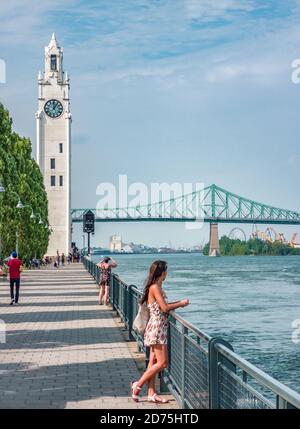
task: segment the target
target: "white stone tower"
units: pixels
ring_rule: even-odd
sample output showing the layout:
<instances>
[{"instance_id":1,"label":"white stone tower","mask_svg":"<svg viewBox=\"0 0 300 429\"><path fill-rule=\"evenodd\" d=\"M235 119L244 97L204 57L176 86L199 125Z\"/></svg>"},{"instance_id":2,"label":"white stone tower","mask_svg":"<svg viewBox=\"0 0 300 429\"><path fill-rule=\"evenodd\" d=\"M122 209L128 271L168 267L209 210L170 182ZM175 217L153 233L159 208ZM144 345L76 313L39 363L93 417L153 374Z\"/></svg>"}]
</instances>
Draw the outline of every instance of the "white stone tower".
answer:
<instances>
[{"instance_id":1,"label":"white stone tower","mask_svg":"<svg viewBox=\"0 0 300 429\"><path fill-rule=\"evenodd\" d=\"M63 69L63 49L59 46L54 33L50 42L45 49L45 72L39 72L38 79L38 110L36 116L37 138L37 161L44 177L44 182L48 197L49 223L53 231L50 238L47 255L55 256L58 249L60 254L69 252L71 247L71 217L70 213L71 203L70 187L71 181L71 119L69 94L70 84L69 78Z\"/></svg>"}]
</instances>

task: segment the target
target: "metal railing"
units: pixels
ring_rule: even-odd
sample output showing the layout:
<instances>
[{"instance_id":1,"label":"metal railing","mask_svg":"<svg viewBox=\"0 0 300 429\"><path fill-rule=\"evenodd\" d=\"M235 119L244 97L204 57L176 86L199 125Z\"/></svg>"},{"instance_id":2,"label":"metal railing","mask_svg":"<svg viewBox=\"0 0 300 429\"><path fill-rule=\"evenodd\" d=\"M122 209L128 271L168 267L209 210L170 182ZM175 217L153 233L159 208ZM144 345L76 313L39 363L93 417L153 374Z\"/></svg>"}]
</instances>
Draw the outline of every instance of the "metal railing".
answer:
<instances>
[{"instance_id":1,"label":"metal railing","mask_svg":"<svg viewBox=\"0 0 300 429\"><path fill-rule=\"evenodd\" d=\"M213 338L200 330L172 311L169 317L169 332L168 341L169 367L160 375L161 391L170 391L183 409L264 409L295 408L300 409L300 394L286 386L235 353L231 344L221 338ZM118 313L124 323L130 338L136 340L141 350L145 350L143 343L143 337L135 332L132 327L134 319L138 311L138 306L142 293L136 286L124 283L115 273L112 277L110 299L113 307ZM97 283L99 282L99 269L96 264L87 258L83 258L83 263L86 268L93 276Z\"/></svg>"}]
</instances>

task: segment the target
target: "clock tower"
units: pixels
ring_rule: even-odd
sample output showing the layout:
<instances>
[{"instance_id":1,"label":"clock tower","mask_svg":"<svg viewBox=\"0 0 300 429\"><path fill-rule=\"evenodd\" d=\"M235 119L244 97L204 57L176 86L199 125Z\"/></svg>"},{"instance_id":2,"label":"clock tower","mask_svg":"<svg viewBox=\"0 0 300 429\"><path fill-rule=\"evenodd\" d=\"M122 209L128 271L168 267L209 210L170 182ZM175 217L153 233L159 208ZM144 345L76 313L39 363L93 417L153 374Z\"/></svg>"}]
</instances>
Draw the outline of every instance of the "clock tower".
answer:
<instances>
[{"instance_id":1,"label":"clock tower","mask_svg":"<svg viewBox=\"0 0 300 429\"><path fill-rule=\"evenodd\" d=\"M52 231L47 252L47 256L55 256L57 252L68 254L71 248L71 216L70 211L71 207L70 194L71 172L71 120L69 90L70 84L68 74L63 71L63 49L59 45L53 33L50 43L45 49L45 71L38 74L38 110L36 114L37 150L37 162L43 175L48 198L48 211L49 223Z\"/></svg>"}]
</instances>

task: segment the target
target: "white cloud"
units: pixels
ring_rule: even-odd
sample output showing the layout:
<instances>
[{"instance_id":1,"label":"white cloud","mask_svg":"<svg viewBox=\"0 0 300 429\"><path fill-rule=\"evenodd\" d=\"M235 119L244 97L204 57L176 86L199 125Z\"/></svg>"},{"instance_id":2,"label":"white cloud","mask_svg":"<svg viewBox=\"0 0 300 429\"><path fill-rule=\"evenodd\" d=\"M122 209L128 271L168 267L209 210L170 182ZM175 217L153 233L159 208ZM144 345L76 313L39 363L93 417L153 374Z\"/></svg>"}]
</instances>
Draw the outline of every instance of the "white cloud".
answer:
<instances>
[{"instance_id":1,"label":"white cloud","mask_svg":"<svg viewBox=\"0 0 300 429\"><path fill-rule=\"evenodd\" d=\"M257 126L270 134L261 141L261 133L251 135L251 146L256 143L260 150L268 144L268 139L277 137L268 126L268 118L256 119L255 127L247 128L247 117L256 113L250 107L246 114L234 105L234 90L241 90L245 100L249 94L260 108L265 103L273 110L273 105L259 83L266 86L271 84L283 93L290 82L290 64L293 59L300 56L299 45L299 15L280 17L253 17L254 1L220 0L165 0L159 3L142 0L133 2L113 0L94 2L73 0L38 3L34 0L11 0L0 4L0 57L6 60L9 74L7 84L1 86L1 99L8 103L19 133L31 135L34 142L34 114L36 107L36 74L43 62L43 49L54 30L65 50L65 64L71 76L72 91L73 133L82 143L84 135L90 137L84 147L76 145L77 171L82 171L85 159L94 176L86 178L79 174L74 179L74 186L92 188L101 175L103 179L118 167L103 164L100 155L95 152L92 160L87 160L93 142L106 142L115 152L115 160L133 171L143 167L135 159L142 144L148 158L141 174L147 175L147 165L154 165L149 174L175 174L176 157L183 145L186 150L181 176L196 174L200 180L237 182L236 178L240 173L236 166L243 165L245 155L236 150L235 141L243 141ZM292 127L292 119L276 112L274 102L274 125L278 126L285 120L287 129ZM227 166L225 173L223 166L215 167L216 159L209 146L219 147L217 161L224 158ZM159 150L166 163L159 172L155 158L157 152L149 147ZM296 153L292 138L286 138L290 153ZM259 179L264 170L263 166L252 173ZM211 119L215 115L221 116L217 128ZM269 172L265 177L265 185L269 192L267 181L272 177ZM265 162L266 156L261 156L257 162ZM145 7L129 7L134 3ZM250 90L247 84L250 80L253 84ZM272 97L278 92L272 89ZM228 102L230 108L225 111ZM226 120L221 119L227 113ZM80 197L76 196L76 205ZM53 17L59 15L58 21ZM287 159L286 155L279 159Z\"/></svg>"},{"instance_id":2,"label":"white cloud","mask_svg":"<svg viewBox=\"0 0 300 429\"><path fill-rule=\"evenodd\" d=\"M48 23L47 18L48 14L58 11L67 12L69 8L75 5L76 0L55 0L39 2L35 0L11 0L9 1L2 1L0 4L0 45L11 46L18 46L22 45L25 49L31 49L39 44L40 42L39 36L44 29L45 25L49 25L49 33L54 31L55 23L53 21L53 26L51 30L51 23Z\"/></svg>"},{"instance_id":3,"label":"white cloud","mask_svg":"<svg viewBox=\"0 0 300 429\"><path fill-rule=\"evenodd\" d=\"M211 21L221 17L224 19L228 19L232 16L232 12L248 12L253 10L256 6L254 1L250 0L185 0L185 6L188 18L193 19L198 19Z\"/></svg>"},{"instance_id":4,"label":"white cloud","mask_svg":"<svg viewBox=\"0 0 300 429\"><path fill-rule=\"evenodd\" d=\"M274 77L277 78L281 76L286 70L286 65L284 62L279 64L275 62L268 63L263 60L262 61L255 63L250 58L248 62L233 64L235 63L230 63L222 64L207 71L205 77L208 82L214 82L230 80L250 79L266 83L270 83L274 81Z\"/></svg>"}]
</instances>

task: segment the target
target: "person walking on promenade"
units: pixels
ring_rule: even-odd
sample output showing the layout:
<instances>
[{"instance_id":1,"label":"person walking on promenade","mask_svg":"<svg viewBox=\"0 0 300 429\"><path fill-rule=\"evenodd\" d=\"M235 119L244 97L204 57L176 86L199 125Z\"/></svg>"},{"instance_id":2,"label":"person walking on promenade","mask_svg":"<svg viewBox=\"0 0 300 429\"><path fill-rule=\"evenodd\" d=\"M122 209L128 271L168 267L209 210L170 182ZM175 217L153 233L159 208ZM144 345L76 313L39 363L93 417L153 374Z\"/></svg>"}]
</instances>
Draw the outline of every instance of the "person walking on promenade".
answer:
<instances>
[{"instance_id":1,"label":"person walking on promenade","mask_svg":"<svg viewBox=\"0 0 300 429\"><path fill-rule=\"evenodd\" d=\"M148 401L151 402L164 404L168 402L155 392L155 381L156 375L168 366L168 352L167 348L168 324L168 313L173 310L189 305L189 300L187 299L171 303L167 303L167 298L161 286L167 277L167 262L159 260L153 262L150 267L142 299L140 304L147 304L149 311L150 317L144 333L144 345L150 348L150 352L149 363L146 371L139 380L131 383L132 399L137 402L139 401L139 393L145 383L148 383Z\"/></svg>"},{"instance_id":2,"label":"person walking on promenade","mask_svg":"<svg viewBox=\"0 0 300 429\"><path fill-rule=\"evenodd\" d=\"M62 266L66 265L65 264L65 256L63 252L61 258Z\"/></svg>"},{"instance_id":3,"label":"person walking on promenade","mask_svg":"<svg viewBox=\"0 0 300 429\"><path fill-rule=\"evenodd\" d=\"M105 305L108 305L109 299L109 292L111 276L111 269L117 267L117 263L113 259L109 257L106 257L96 265L100 268L100 275L99 288L100 286L99 295L99 305L103 305L103 297L104 295L104 299Z\"/></svg>"},{"instance_id":4,"label":"person walking on promenade","mask_svg":"<svg viewBox=\"0 0 300 429\"><path fill-rule=\"evenodd\" d=\"M20 274L22 270L22 260L18 259L16 251L12 251L11 258L8 262L9 273L10 281L10 288L11 300L10 305L18 305L19 298L20 280ZM16 290L14 294L14 285Z\"/></svg>"},{"instance_id":5,"label":"person walking on promenade","mask_svg":"<svg viewBox=\"0 0 300 429\"><path fill-rule=\"evenodd\" d=\"M60 255L58 249L57 252L56 259L57 267L59 267L60 263Z\"/></svg>"}]
</instances>

